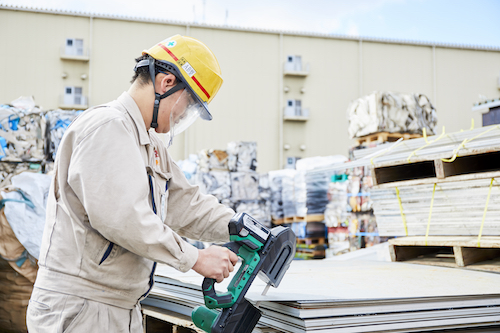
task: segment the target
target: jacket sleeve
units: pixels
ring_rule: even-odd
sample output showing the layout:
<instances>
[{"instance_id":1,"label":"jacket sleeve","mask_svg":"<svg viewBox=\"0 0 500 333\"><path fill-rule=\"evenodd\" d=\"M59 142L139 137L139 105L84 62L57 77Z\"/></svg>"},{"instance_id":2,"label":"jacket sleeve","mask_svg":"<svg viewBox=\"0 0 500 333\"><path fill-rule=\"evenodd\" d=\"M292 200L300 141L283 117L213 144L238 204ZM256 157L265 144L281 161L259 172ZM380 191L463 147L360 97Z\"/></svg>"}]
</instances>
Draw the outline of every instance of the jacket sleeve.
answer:
<instances>
[{"instance_id":1,"label":"jacket sleeve","mask_svg":"<svg viewBox=\"0 0 500 333\"><path fill-rule=\"evenodd\" d=\"M192 268L198 257L198 250L186 242L157 216L153 211L149 201L150 190L148 177L135 135L122 118L116 117L100 125L75 144L69 168L68 182L74 192L81 202L88 216L90 225L110 241L136 254L157 262L164 263L184 272Z\"/></svg>"},{"instance_id":2,"label":"jacket sleeve","mask_svg":"<svg viewBox=\"0 0 500 333\"><path fill-rule=\"evenodd\" d=\"M212 195L207 195L200 192L199 186L194 186L189 183L181 169L170 158L167 153L166 148L163 149L167 157L169 170L172 175L169 185L169 191L168 206L166 218L166 223L171 226L180 234L191 239L219 243L229 241L229 236L228 223L235 213L233 210L219 203L217 199Z\"/></svg>"}]
</instances>

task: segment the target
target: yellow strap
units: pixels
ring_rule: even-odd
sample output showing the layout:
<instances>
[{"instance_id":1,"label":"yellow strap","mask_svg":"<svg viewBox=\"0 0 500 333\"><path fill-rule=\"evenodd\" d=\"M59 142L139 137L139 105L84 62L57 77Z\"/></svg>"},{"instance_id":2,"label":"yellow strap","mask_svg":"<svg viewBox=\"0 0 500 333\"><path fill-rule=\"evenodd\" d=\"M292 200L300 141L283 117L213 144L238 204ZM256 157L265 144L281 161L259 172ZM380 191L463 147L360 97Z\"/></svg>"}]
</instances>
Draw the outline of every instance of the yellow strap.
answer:
<instances>
[{"instance_id":1,"label":"yellow strap","mask_svg":"<svg viewBox=\"0 0 500 333\"><path fill-rule=\"evenodd\" d=\"M427 247L427 241L429 233L430 227L431 218L433 206L434 197L435 193L436 185L437 185L435 182L433 189L432 197L430 207L428 222L427 227L425 238L425 244Z\"/></svg>"},{"instance_id":2,"label":"yellow strap","mask_svg":"<svg viewBox=\"0 0 500 333\"><path fill-rule=\"evenodd\" d=\"M399 145L403 142L403 138L400 138L395 144L388 149L384 150L378 154L374 156L370 159L371 164L373 165L374 163L374 158L379 157L386 154L387 153L391 150L398 146Z\"/></svg>"},{"instance_id":3,"label":"yellow strap","mask_svg":"<svg viewBox=\"0 0 500 333\"><path fill-rule=\"evenodd\" d=\"M460 145L453 151L453 155L450 159L446 159L442 158L441 160L444 162L450 163L456 160L458 152L463 147L464 147L467 142L468 142L467 139L464 139Z\"/></svg>"},{"instance_id":4,"label":"yellow strap","mask_svg":"<svg viewBox=\"0 0 500 333\"><path fill-rule=\"evenodd\" d=\"M421 130L423 130L423 136L426 143L428 143L426 132L426 128L425 127Z\"/></svg>"},{"instance_id":5,"label":"yellow strap","mask_svg":"<svg viewBox=\"0 0 500 333\"><path fill-rule=\"evenodd\" d=\"M395 188L399 205L404 228L406 236L408 236L408 232L406 220L405 215L403 209L402 203L401 201L399 189L396 186Z\"/></svg>"},{"instance_id":6,"label":"yellow strap","mask_svg":"<svg viewBox=\"0 0 500 333\"><path fill-rule=\"evenodd\" d=\"M442 139L445 135L445 128L444 125L442 129L442 133L439 137L432 141L428 141L427 138L425 130L425 127L424 130L424 139L426 142L426 144L419 148L418 148L415 150L408 156L407 161L409 163L410 163L411 157L415 155L418 151L430 145L431 144L436 142Z\"/></svg>"},{"instance_id":7,"label":"yellow strap","mask_svg":"<svg viewBox=\"0 0 500 333\"><path fill-rule=\"evenodd\" d=\"M479 233L478 237L477 246L480 247L480 237L481 239L484 224L488 206L490 198L492 187L494 180L494 178L491 179L491 180L487 198L483 214L483 216Z\"/></svg>"},{"instance_id":8,"label":"yellow strap","mask_svg":"<svg viewBox=\"0 0 500 333\"><path fill-rule=\"evenodd\" d=\"M499 125L492 127L487 130L483 132L482 132L471 139L464 139L460 145L455 149L453 150L453 154L451 158L449 159L440 159L444 162L450 163L454 161L455 161L458 156L458 152L468 143L485 134L495 129L499 129L500 127Z\"/></svg>"}]
</instances>

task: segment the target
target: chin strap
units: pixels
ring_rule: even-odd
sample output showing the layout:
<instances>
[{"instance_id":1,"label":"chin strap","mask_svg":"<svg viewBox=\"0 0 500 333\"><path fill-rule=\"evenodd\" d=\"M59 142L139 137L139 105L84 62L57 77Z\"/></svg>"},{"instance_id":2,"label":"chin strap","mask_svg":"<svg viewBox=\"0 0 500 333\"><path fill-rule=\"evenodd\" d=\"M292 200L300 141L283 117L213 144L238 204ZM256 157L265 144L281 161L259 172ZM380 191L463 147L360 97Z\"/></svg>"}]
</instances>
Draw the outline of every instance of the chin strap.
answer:
<instances>
[{"instance_id":1,"label":"chin strap","mask_svg":"<svg viewBox=\"0 0 500 333\"><path fill-rule=\"evenodd\" d=\"M185 83L177 79L178 83L176 85L162 95L156 92L155 85L155 78L156 74L155 69L155 59L151 57L148 58L137 63L134 69L136 71L138 67L149 66L149 71L155 94L155 98L153 111L153 115L151 125L152 128L157 128L158 126L157 119L158 121L158 115L160 100L165 98L182 89L186 87Z\"/></svg>"}]
</instances>

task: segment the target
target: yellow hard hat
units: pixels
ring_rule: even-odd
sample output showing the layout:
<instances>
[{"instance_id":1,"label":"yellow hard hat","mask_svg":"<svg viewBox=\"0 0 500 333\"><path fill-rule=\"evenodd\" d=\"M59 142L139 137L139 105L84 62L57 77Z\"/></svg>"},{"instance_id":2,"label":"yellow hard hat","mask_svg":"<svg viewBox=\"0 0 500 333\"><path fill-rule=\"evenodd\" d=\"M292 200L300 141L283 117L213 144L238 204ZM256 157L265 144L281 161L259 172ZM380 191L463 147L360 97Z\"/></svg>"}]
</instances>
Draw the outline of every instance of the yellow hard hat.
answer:
<instances>
[{"instance_id":1,"label":"yellow hard hat","mask_svg":"<svg viewBox=\"0 0 500 333\"><path fill-rule=\"evenodd\" d=\"M166 39L147 50L143 50L143 54L147 54L156 60L155 65L161 67L164 63L166 71L173 71L173 74L182 81L199 101L205 111L200 114L201 118L210 121L212 117L208 109L208 103L210 103L219 90L222 84L221 72L219 64L213 52L203 43L193 38L179 35L175 35ZM175 68L168 68L171 66Z\"/></svg>"}]
</instances>

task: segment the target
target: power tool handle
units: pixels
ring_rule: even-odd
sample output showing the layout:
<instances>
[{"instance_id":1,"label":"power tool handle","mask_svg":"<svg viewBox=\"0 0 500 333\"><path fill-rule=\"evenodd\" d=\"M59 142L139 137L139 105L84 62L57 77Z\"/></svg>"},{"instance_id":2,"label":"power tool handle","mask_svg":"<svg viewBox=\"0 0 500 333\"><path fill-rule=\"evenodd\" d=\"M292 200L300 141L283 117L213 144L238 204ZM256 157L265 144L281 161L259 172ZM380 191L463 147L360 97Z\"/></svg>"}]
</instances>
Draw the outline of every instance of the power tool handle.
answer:
<instances>
[{"instance_id":1,"label":"power tool handle","mask_svg":"<svg viewBox=\"0 0 500 333\"><path fill-rule=\"evenodd\" d=\"M215 290L215 286L216 280L211 278L204 278L202 285L202 289L204 296L208 296L213 299L219 304L228 304L232 302L232 295L218 295ZM238 255L241 244L234 242L228 242L221 246L226 247L236 254Z\"/></svg>"}]
</instances>

